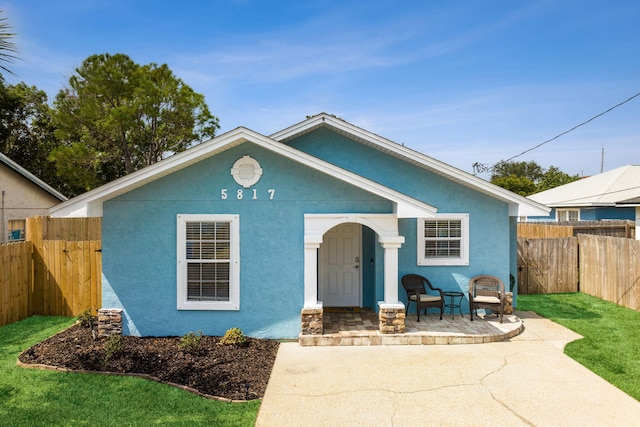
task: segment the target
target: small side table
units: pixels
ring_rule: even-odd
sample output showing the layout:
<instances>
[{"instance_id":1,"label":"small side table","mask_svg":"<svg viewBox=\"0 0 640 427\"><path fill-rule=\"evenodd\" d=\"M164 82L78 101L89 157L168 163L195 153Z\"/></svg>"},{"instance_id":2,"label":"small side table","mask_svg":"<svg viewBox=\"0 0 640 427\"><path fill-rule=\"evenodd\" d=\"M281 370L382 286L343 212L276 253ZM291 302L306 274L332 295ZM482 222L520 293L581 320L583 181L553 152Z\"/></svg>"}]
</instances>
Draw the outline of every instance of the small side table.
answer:
<instances>
[{"instance_id":1,"label":"small side table","mask_svg":"<svg viewBox=\"0 0 640 427\"><path fill-rule=\"evenodd\" d=\"M461 316L463 316L461 309L461 305L463 297L464 297L464 293L455 291L444 291L443 294L445 298L445 302L444 306L445 310L449 307L449 314L454 318L454 308L458 308ZM447 302L447 298L450 300Z\"/></svg>"}]
</instances>

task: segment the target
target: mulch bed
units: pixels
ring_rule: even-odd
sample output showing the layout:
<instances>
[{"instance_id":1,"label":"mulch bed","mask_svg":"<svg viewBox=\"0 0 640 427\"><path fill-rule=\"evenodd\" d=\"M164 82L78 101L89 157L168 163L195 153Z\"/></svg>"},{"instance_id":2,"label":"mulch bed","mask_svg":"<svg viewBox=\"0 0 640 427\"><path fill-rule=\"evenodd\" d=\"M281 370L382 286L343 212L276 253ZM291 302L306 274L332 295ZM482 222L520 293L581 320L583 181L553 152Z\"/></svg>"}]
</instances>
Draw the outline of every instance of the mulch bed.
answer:
<instances>
[{"instance_id":1,"label":"mulch bed","mask_svg":"<svg viewBox=\"0 0 640 427\"><path fill-rule=\"evenodd\" d=\"M78 323L23 352L18 358L21 365L76 371L84 371L141 376L183 388L210 398L234 400L251 400L263 397L274 363L279 343L272 340L247 338L245 345L219 345L221 337L202 336L197 351L186 351L180 346L181 337L142 337L122 336L121 348L105 338L95 338L90 327Z\"/></svg>"}]
</instances>

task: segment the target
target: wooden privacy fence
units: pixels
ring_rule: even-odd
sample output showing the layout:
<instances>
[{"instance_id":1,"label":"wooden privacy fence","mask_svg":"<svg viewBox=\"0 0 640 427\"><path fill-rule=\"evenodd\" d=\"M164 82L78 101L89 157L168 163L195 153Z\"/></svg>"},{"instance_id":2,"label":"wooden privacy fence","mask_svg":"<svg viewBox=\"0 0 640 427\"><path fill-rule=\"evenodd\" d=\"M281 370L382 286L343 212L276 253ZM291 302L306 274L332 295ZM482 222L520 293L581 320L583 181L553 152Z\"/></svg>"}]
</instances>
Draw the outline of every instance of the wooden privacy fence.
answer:
<instances>
[{"instance_id":1,"label":"wooden privacy fence","mask_svg":"<svg viewBox=\"0 0 640 427\"><path fill-rule=\"evenodd\" d=\"M518 238L518 293L523 294L573 292L581 291L635 310L640 310L640 241L632 239L580 234L576 237L553 239L538 239Z\"/></svg>"},{"instance_id":2,"label":"wooden privacy fence","mask_svg":"<svg viewBox=\"0 0 640 427\"><path fill-rule=\"evenodd\" d=\"M604 299L635 310L640 310L640 241L636 240L600 236L578 235L580 250L580 291Z\"/></svg>"},{"instance_id":3,"label":"wooden privacy fence","mask_svg":"<svg viewBox=\"0 0 640 427\"><path fill-rule=\"evenodd\" d=\"M577 292L579 280L578 257L578 241L573 236L555 239L534 239L518 238L518 293L523 294L557 293L566 292Z\"/></svg>"},{"instance_id":4,"label":"wooden privacy fence","mask_svg":"<svg viewBox=\"0 0 640 427\"><path fill-rule=\"evenodd\" d=\"M554 238L573 237L573 228L570 226L563 226L555 224L554 225L538 223L517 223L517 234L518 238L530 238L535 239L546 238L544 239Z\"/></svg>"},{"instance_id":5,"label":"wooden privacy fence","mask_svg":"<svg viewBox=\"0 0 640 427\"><path fill-rule=\"evenodd\" d=\"M87 238L100 236L101 223L99 218L63 219L37 217L27 219L25 242L0 245L0 324L10 323L36 314L45 315L76 316L87 310L95 314L101 305L101 278L102 270L101 241Z\"/></svg>"},{"instance_id":6,"label":"wooden privacy fence","mask_svg":"<svg viewBox=\"0 0 640 427\"><path fill-rule=\"evenodd\" d=\"M0 245L0 325L16 322L29 316L29 303L32 280L32 242L17 242L3 245Z\"/></svg>"},{"instance_id":7,"label":"wooden privacy fence","mask_svg":"<svg viewBox=\"0 0 640 427\"><path fill-rule=\"evenodd\" d=\"M635 239L635 222L627 220L608 220L606 221L580 221L552 222L532 223L524 222L518 223L517 228L518 237L525 238L551 238L574 237L580 234L584 234L608 236Z\"/></svg>"},{"instance_id":8,"label":"wooden privacy fence","mask_svg":"<svg viewBox=\"0 0 640 427\"><path fill-rule=\"evenodd\" d=\"M101 240L101 218L96 217L82 218L62 218L40 217L26 218L26 240L36 241L47 240L81 241L96 240Z\"/></svg>"},{"instance_id":9,"label":"wooden privacy fence","mask_svg":"<svg viewBox=\"0 0 640 427\"><path fill-rule=\"evenodd\" d=\"M101 297L101 241L76 241L44 240L40 249L40 254L34 253L34 266L43 266L43 269L34 268L34 281L31 305L31 314L69 316L76 316L87 310L91 310L95 315L100 307Z\"/></svg>"}]
</instances>

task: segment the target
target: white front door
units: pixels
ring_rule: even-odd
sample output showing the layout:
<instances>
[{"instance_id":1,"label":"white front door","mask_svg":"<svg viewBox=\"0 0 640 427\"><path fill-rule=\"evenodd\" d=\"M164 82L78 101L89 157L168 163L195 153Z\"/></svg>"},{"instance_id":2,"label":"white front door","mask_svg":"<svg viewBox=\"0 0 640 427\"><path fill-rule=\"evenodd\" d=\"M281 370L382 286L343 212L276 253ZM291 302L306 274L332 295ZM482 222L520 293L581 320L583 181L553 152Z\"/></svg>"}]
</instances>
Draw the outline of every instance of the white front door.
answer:
<instances>
[{"instance_id":1,"label":"white front door","mask_svg":"<svg viewBox=\"0 0 640 427\"><path fill-rule=\"evenodd\" d=\"M319 276L318 287L319 299L325 307L359 307L361 303L361 270L360 266L361 252L361 225L356 223L346 223L334 227L325 234L319 250Z\"/></svg>"}]
</instances>

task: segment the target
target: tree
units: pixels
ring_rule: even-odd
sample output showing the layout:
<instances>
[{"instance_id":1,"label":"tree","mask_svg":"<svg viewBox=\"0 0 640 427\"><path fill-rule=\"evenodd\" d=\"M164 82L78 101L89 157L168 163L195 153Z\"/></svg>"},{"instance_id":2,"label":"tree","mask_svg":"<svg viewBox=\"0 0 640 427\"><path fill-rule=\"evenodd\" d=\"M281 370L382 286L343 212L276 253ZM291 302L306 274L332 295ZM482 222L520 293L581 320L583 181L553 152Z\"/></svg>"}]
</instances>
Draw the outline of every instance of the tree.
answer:
<instances>
[{"instance_id":1,"label":"tree","mask_svg":"<svg viewBox=\"0 0 640 427\"><path fill-rule=\"evenodd\" d=\"M508 176L501 176L492 178L491 182L496 185L506 189L522 196L525 197L536 192L536 184L529 179L523 176L510 175Z\"/></svg>"},{"instance_id":2,"label":"tree","mask_svg":"<svg viewBox=\"0 0 640 427\"><path fill-rule=\"evenodd\" d=\"M50 158L56 163L59 174L75 186L78 192L88 190L154 163L172 154L182 151L197 143L214 136L219 126L218 118L210 113L202 95L195 92L174 75L166 64L139 65L124 54L102 54L88 57L69 79L69 87L60 91L56 97L53 116L57 136L63 144L53 151Z\"/></svg>"},{"instance_id":3,"label":"tree","mask_svg":"<svg viewBox=\"0 0 640 427\"><path fill-rule=\"evenodd\" d=\"M546 171L534 161L526 162L503 162L501 161L492 168L492 174L490 180L492 183L521 195L526 196L580 179L578 175L572 176L562 172L556 167L552 166Z\"/></svg>"},{"instance_id":4,"label":"tree","mask_svg":"<svg viewBox=\"0 0 640 427\"><path fill-rule=\"evenodd\" d=\"M534 161L524 162L526 161L518 162L505 162L501 161L493 166L491 180L495 177L501 177L512 176L523 177L535 183L541 179L544 172L543 168Z\"/></svg>"},{"instance_id":5,"label":"tree","mask_svg":"<svg viewBox=\"0 0 640 427\"><path fill-rule=\"evenodd\" d=\"M58 145L54 135L54 129L50 116L50 110L46 93L33 86L28 86L24 83L5 86L0 78L0 151L48 184L65 194L68 190L56 175L54 163L47 161L48 154Z\"/></svg>"},{"instance_id":6,"label":"tree","mask_svg":"<svg viewBox=\"0 0 640 427\"><path fill-rule=\"evenodd\" d=\"M10 74L14 73L8 68L6 64L14 62L17 58L13 53L17 53L17 49L11 40L16 35L11 32L12 26L8 24L6 18L0 18L0 69ZM4 13L1 9L0 13Z\"/></svg>"},{"instance_id":7,"label":"tree","mask_svg":"<svg viewBox=\"0 0 640 427\"><path fill-rule=\"evenodd\" d=\"M548 170L544 174L541 180L538 182L536 192L539 192L554 188L580 179L580 176L576 174L572 176L565 173L561 171L557 168L551 165Z\"/></svg>"}]
</instances>

